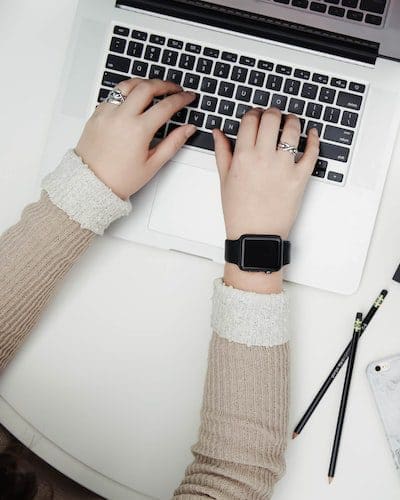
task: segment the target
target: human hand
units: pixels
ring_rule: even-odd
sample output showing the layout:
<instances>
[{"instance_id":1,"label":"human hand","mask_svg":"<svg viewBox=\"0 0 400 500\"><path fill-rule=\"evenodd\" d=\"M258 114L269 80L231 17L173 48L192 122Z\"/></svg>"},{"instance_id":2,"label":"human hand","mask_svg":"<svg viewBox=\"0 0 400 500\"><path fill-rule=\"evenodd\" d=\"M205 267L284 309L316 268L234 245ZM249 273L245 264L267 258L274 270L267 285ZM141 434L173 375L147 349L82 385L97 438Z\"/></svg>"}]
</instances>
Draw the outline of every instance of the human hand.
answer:
<instances>
[{"instance_id":1,"label":"human hand","mask_svg":"<svg viewBox=\"0 0 400 500\"><path fill-rule=\"evenodd\" d=\"M171 82L134 78L120 83L118 87L127 98L120 106L104 102L98 106L86 125L75 151L96 175L101 180L120 198L126 199L141 189L159 170L166 162L172 158L196 130L195 125L184 125L174 130L154 148L150 149L150 143L159 128L164 124L178 111L194 100L196 94L192 92L183 92L181 87ZM166 94L170 95L149 108L154 98Z\"/></svg>"}]
</instances>

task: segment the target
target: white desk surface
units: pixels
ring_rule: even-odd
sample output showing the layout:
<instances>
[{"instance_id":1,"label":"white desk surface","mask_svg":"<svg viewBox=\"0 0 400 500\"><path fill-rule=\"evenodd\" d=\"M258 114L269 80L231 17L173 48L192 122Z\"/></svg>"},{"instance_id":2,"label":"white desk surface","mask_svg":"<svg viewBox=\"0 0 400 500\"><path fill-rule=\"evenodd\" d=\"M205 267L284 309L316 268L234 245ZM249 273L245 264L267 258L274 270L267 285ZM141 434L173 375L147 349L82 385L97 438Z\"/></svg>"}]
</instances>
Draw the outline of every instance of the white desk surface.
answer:
<instances>
[{"instance_id":1,"label":"white desk surface","mask_svg":"<svg viewBox=\"0 0 400 500\"><path fill-rule=\"evenodd\" d=\"M213 278L222 274L221 266L194 258L181 256L105 237L96 242L70 274L29 339L3 375L0 384L0 421L35 452L64 473L108 498L115 499L169 498L191 458L189 447L196 439L210 330L209 317ZM393 159L361 287L355 295L346 297L288 284L291 296L292 352L290 430L294 425L350 336L356 310L366 311L381 288L390 286L390 295L361 342L335 481L329 486L326 477L343 376L339 377L301 437L289 443L286 475L277 486L274 498L278 500L322 500L356 498L394 500L399 498L400 484L366 380L365 367L371 361L400 351L400 333L397 320L400 303L400 286L390 281L400 258L400 145L398 141ZM3 0L0 4L0 96L0 231L4 230L17 220L22 208L39 194L34 187L47 132L77 0Z\"/></svg>"}]
</instances>

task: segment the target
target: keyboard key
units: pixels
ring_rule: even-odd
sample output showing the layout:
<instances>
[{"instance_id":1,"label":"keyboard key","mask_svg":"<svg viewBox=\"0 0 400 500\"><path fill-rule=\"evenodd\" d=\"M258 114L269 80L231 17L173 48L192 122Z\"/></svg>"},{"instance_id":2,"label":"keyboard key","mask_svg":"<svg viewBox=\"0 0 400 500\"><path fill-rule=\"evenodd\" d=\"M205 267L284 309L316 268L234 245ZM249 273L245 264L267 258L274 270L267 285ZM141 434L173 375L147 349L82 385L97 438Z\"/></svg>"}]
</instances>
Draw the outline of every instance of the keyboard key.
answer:
<instances>
[{"instance_id":1,"label":"keyboard key","mask_svg":"<svg viewBox=\"0 0 400 500\"><path fill-rule=\"evenodd\" d=\"M248 111L252 109L252 107L247 105L242 104L238 104L237 110L236 113L236 117L240 119L242 118L244 114Z\"/></svg>"},{"instance_id":2,"label":"keyboard key","mask_svg":"<svg viewBox=\"0 0 400 500\"><path fill-rule=\"evenodd\" d=\"M300 81L291 79L286 79L284 87L284 92L291 95L298 95L300 87Z\"/></svg>"},{"instance_id":3,"label":"keyboard key","mask_svg":"<svg viewBox=\"0 0 400 500\"><path fill-rule=\"evenodd\" d=\"M289 4L289 1L291 0L273 0L277 3L285 4Z\"/></svg>"},{"instance_id":4,"label":"keyboard key","mask_svg":"<svg viewBox=\"0 0 400 500\"><path fill-rule=\"evenodd\" d=\"M201 89L202 92L206 92L212 94L214 94L216 90L217 86L217 80L210 78L204 77L202 82Z\"/></svg>"},{"instance_id":5,"label":"keyboard key","mask_svg":"<svg viewBox=\"0 0 400 500\"><path fill-rule=\"evenodd\" d=\"M314 73L312 79L315 82L323 84L327 84L329 79L329 77L328 76L316 73Z\"/></svg>"},{"instance_id":6,"label":"keyboard key","mask_svg":"<svg viewBox=\"0 0 400 500\"><path fill-rule=\"evenodd\" d=\"M325 160L318 159L313 172L312 175L317 177L324 178L326 174L326 171L328 166L328 162Z\"/></svg>"},{"instance_id":7,"label":"keyboard key","mask_svg":"<svg viewBox=\"0 0 400 500\"><path fill-rule=\"evenodd\" d=\"M341 124L348 127L355 128L358 120L358 114L353 112L344 111L342 117Z\"/></svg>"},{"instance_id":8,"label":"keyboard key","mask_svg":"<svg viewBox=\"0 0 400 500\"><path fill-rule=\"evenodd\" d=\"M201 46L196 44L191 43L187 43L185 49L188 52L199 54L200 54L201 50Z\"/></svg>"},{"instance_id":9,"label":"keyboard key","mask_svg":"<svg viewBox=\"0 0 400 500\"><path fill-rule=\"evenodd\" d=\"M143 32L144 31L133 30L131 36L132 38L137 39L142 41L146 41L148 36L147 33Z\"/></svg>"},{"instance_id":10,"label":"keyboard key","mask_svg":"<svg viewBox=\"0 0 400 500\"><path fill-rule=\"evenodd\" d=\"M340 91L338 95L337 101L336 105L357 110L359 110L360 109L362 100L362 96L357 95L348 93L346 92Z\"/></svg>"},{"instance_id":11,"label":"keyboard key","mask_svg":"<svg viewBox=\"0 0 400 500\"><path fill-rule=\"evenodd\" d=\"M238 57L238 55L230 52L222 52L221 59L226 61L235 63L237 61Z\"/></svg>"},{"instance_id":12,"label":"keyboard key","mask_svg":"<svg viewBox=\"0 0 400 500\"><path fill-rule=\"evenodd\" d=\"M312 173L312 177L313 176L321 178L324 178L326 174L326 170L323 170L316 168L315 167Z\"/></svg>"},{"instance_id":13,"label":"keyboard key","mask_svg":"<svg viewBox=\"0 0 400 500\"><path fill-rule=\"evenodd\" d=\"M109 72L104 72L102 81L102 85L109 87L113 87L117 85L122 81L126 80L128 76Z\"/></svg>"},{"instance_id":14,"label":"keyboard key","mask_svg":"<svg viewBox=\"0 0 400 500\"><path fill-rule=\"evenodd\" d=\"M310 72L305 70L299 69L295 69L294 74L295 77L307 80L310 78L311 74Z\"/></svg>"},{"instance_id":15,"label":"keyboard key","mask_svg":"<svg viewBox=\"0 0 400 500\"><path fill-rule=\"evenodd\" d=\"M177 62L179 53L175 51L167 49L163 51L162 62L164 64L171 66L175 66Z\"/></svg>"},{"instance_id":16,"label":"keyboard key","mask_svg":"<svg viewBox=\"0 0 400 500\"><path fill-rule=\"evenodd\" d=\"M266 76L267 75L263 72L252 70L250 73L248 84L256 86L263 87Z\"/></svg>"},{"instance_id":17,"label":"keyboard key","mask_svg":"<svg viewBox=\"0 0 400 500\"><path fill-rule=\"evenodd\" d=\"M217 49L206 47L205 47L203 51L203 54L208 57L217 58L219 57L220 51Z\"/></svg>"},{"instance_id":18,"label":"keyboard key","mask_svg":"<svg viewBox=\"0 0 400 500\"><path fill-rule=\"evenodd\" d=\"M324 158L330 159L342 162L347 162L350 153L350 149L346 147L320 141L320 156Z\"/></svg>"},{"instance_id":19,"label":"keyboard key","mask_svg":"<svg viewBox=\"0 0 400 500\"><path fill-rule=\"evenodd\" d=\"M364 84L357 83L355 82L351 82L349 86L349 90L361 93L364 93L366 88Z\"/></svg>"},{"instance_id":20,"label":"keyboard key","mask_svg":"<svg viewBox=\"0 0 400 500\"><path fill-rule=\"evenodd\" d=\"M321 136L323 125L323 123L314 121L308 121L306 129L306 132L312 128L316 128L318 132L319 137Z\"/></svg>"},{"instance_id":21,"label":"keyboard key","mask_svg":"<svg viewBox=\"0 0 400 500\"><path fill-rule=\"evenodd\" d=\"M340 7L332 6L330 6L328 10L328 14L338 17L344 17L345 11L345 9Z\"/></svg>"},{"instance_id":22,"label":"keyboard key","mask_svg":"<svg viewBox=\"0 0 400 500\"><path fill-rule=\"evenodd\" d=\"M325 129L324 138L333 142L336 142L348 145L352 144L354 133L352 130L344 129L337 127L332 126L328 124Z\"/></svg>"},{"instance_id":23,"label":"keyboard key","mask_svg":"<svg viewBox=\"0 0 400 500\"><path fill-rule=\"evenodd\" d=\"M205 127L212 130L218 128L216 129L220 129L222 124L222 118L217 116L211 115L210 114L207 118L206 125Z\"/></svg>"},{"instance_id":24,"label":"keyboard key","mask_svg":"<svg viewBox=\"0 0 400 500\"><path fill-rule=\"evenodd\" d=\"M234 66L233 69L231 77L232 80L235 81L243 83L245 82L247 77L248 71L248 69L236 66Z\"/></svg>"},{"instance_id":25,"label":"keyboard key","mask_svg":"<svg viewBox=\"0 0 400 500\"><path fill-rule=\"evenodd\" d=\"M362 21L363 19L364 14L361 12L360 11L348 10L346 14L346 17L351 20L356 21Z\"/></svg>"},{"instance_id":26,"label":"keyboard key","mask_svg":"<svg viewBox=\"0 0 400 500\"><path fill-rule=\"evenodd\" d=\"M303 8L307 8L309 4L308 0L292 0L292 6L294 7Z\"/></svg>"},{"instance_id":27,"label":"keyboard key","mask_svg":"<svg viewBox=\"0 0 400 500\"><path fill-rule=\"evenodd\" d=\"M299 118L300 123L301 133L303 133L305 125L305 119L303 118Z\"/></svg>"},{"instance_id":28,"label":"keyboard key","mask_svg":"<svg viewBox=\"0 0 400 500\"><path fill-rule=\"evenodd\" d=\"M221 78L227 78L230 72L231 67L232 66L226 63L217 62L215 66L214 72L214 76Z\"/></svg>"},{"instance_id":29,"label":"keyboard key","mask_svg":"<svg viewBox=\"0 0 400 500\"><path fill-rule=\"evenodd\" d=\"M209 96L203 96L202 102L201 105L201 109L204 110L212 112L215 112L217 105L217 100L215 97Z\"/></svg>"},{"instance_id":30,"label":"keyboard key","mask_svg":"<svg viewBox=\"0 0 400 500\"><path fill-rule=\"evenodd\" d=\"M129 32L130 30L128 28L120 26L115 26L113 32L115 34L122 36L129 36Z\"/></svg>"},{"instance_id":31,"label":"keyboard key","mask_svg":"<svg viewBox=\"0 0 400 500\"><path fill-rule=\"evenodd\" d=\"M345 7L356 8L358 4L358 0L342 0L342 6Z\"/></svg>"},{"instance_id":32,"label":"keyboard key","mask_svg":"<svg viewBox=\"0 0 400 500\"><path fill-rule=\"evenodd\" d=\"M381 25L383 19L382 17L370 14L367 14L365 17L365 21L366 23L378 26Z\"/></svg>"},{"instance_id":33,"label":"keyboard key","mask_svg":"<svg viewBox=\"0 0 400 500\"><path fill-rule=\"evenodd\" d=\"M193 56L189 54L183 53L180 58L179 65L180 68L188 70L193 70L195 62L195 56Z\"/></svg>"},{"instance_id":34,"label":"keyboard key","mask_svg":"<svg viewBox=\"0 0 400 500\"><path fill-rule=\"evenodd\" d=\"M202 130L198 130L187 140L186 144L204 149L213 151L214 149L214 142L212 133L201 131Z\"/></svg>"},{"instance_id":35,"label":"keyboard key","mask_svg":"<svg viewBox=\"0 0 400 500\"><path fill-rule=\"evenodd\" d=\"M188 123L191 124L195 125L198 127L202 127L205 119L205 114L199 111L196 111L192 110L189 115Z\"/></svg>"},{"instance_id":36,"label":"keyboard key","mask_svg":"<svg viewBox=\"0 0 400 500\"><path fill-rule=\"evenodd\" d=\"M303 97L310 99L315 99L317 95L318 90L318 86L313 84L305 83L304 83L302 88L301 95Z\"/></svg>"},{"instance_id":37,"label":"keyboard key","mask_svg":"<svg viewBox=\"0 0 400 500\"><path fill-rule=\"evenodd\" d=\"M185 108L184 108L180 110L172 116L171 120L175 122L184 123L186 122L186 119L188 114L188 110Z\"/></svg>"},{"instance_id":38,"label":"keyboard key","mask_svg":"<svg viewBox=\"0 0 400 500\"><path fill-rule=\"evenodd\" d=\"M290 75L291 75L292 71L292 68L288 66L278 64L276 67L276 72L281 74Z\"/></svg>"},{"instance_id":39,"label":"keyboard key","mask_svg":"<svg viewBox=\"0 0 400 500\"><path fill-rule=\"evenodd\" d=\"M151 45L147 46L145 52L144 59L155 62L158 62L160 57L161 51L160 47L150 46Z\"/></svg>"},{"instance_id":40,"label":"keyboard key","mask_svg":"<svg viewBox=\"0 0 400 500\"><path fill-rule=\"evenodd\" d=\"M249 102L250 102L252 94L252 89L248 87L242 86L238 86L235 98L240 101Z\"/></svg>"},{"instance_id":41,"label":"keyboard key","mask_svg":"<svg viewBox=\"0 0 400 500\"><path fill-rule=\"evenodd\" d=\"M200 81L200 76L195 74L187 73L186 73L183 85L184 87L196 90L198 89Z\"/></svg>"},{"instance_id":42,"label":"keyboard key","mask_svg":"<svg viewBox=\"0 0 400 500\"><path fill-rule=\"evenodd\" d=\"M197 72L205 74L211 74L213 63L213 61L209 59L203 58L199 58L198 61L196 69Z\"/></svg>"},{"instance_id":43,"label":"keyboard key","mask_svg":"<svg viewBox=\"0 0 400 500\"><path fill-rule=\"evenodd\" d=\"M169 81L176 83L177 85L181 85L182 80L183 76L183 72L176 69L171 69L173 68L169 69L167 75L166 80Z\"/></svg>"},{"instance_id":44,"label":"keyboard key","mask_svg":"<svg viewBox=\"0 0 400 500\"><path fill-rule=\"evenodd\" d=\"M340 111L339 109L331 107L329 107L329 106L325 108L323 119L328 122L333 123L337 123L339 119Z\"/></svg>"},{"instance_id":45,"label":"keyboard key","mask_svg":"<svg viewBox=\"0 0 400 500\"><path fill-rule=\"evenodd\" d=\"M148 65L148 63L140 61L134 61L132 70L132 74L136 76L145 77L147 73Z\"/></svg>"},{"instance_id":46,"label":"keyboard key","mask_svg":"<svg viewBox=\"0 0 400 500\"><path fill-rule=\"evenodd\" d=\"M100 103L104 101L107 98L110 91L110 89L101 88L98 95L98 102Z\"/></svg>"},{"instance_id":47,"label":"keyboard key","mask_svg":"<svg viewBox=\"0 0 400 500\"><path fill-rule=\"evenodd\" d=\"M130 41L128 46L128 50L127 51L128 55L139 58L141 58L143 53L144 45L143 43L132 41Z\"/></svg>"},{"instance_id":48,"label":"keyboard key","mask_svg":"<svg viewBox=\"0 0 400 500\"><path fill-rule=\"evenodd\" d=\"M334 4L338 5L340 2L340 0L323 0L327 3Z\"/></svg>"},{"instance_id":49,"label":"keyboard key","mask_svg":"<svg viewBox=\"0 0 400 500\"><path fill-rule=\"evenodd\" d=\"M239 130L240 122L234 120L226 119L224 125L223 131L227 134L237 136Z\"/></svg>"},{"instance_id":50,"label":"keyboard key","mask_svg":"<svg viewBox=\"0 0 400 500\"><path fill-rule=\"evenodd\" d=\"M272 71L274 67L274 64L271 62L263 60L259 60L258 63L257 67L260 69L268 71Z\"/></svg>"},{"instance_id":51,"label":"keyboard key","mask_svg":"<svg viewBox=\"0 0 400 500\"><path fill-rule=\"evenodd\" d=\"M331 85L335 87L344 88L346 88L347 84L347 81L342 79L335 78L331 78Z\"/></svg>"},{"instance_id":52,"label":"keyboard key","mask_svg":"<svg viewBox=\"0 0 400 500\"><path fill-rule=\"evenodd\" d=\"M386 0L361 0L361 2L359 8L360 10L364 10L372 13L379 14L383 14L385 9L386 4Z\"/></svg>"},{"instance_id":53,"label":"keyboard key","mask_svg":"<svg viewBox=\"0 0 400 500\"><path fill-rule=\"evenodd\" d=\"M343 174L331 171L328 174L328 180L334 181L337 182L342 182L344 177Z\"/></svg>"},{"instance_id":54,"label":"keyboard key","mask_svg":"<svg viewBox=\"0 0 400 500\"><path fill-rule=\"evenodd\" d=\"M266 87L269 89L279 91L281 90L283 79L281 76L273 75L269 75L267 79Z\"/></svg>"},{"instance_id":55,"label":"keyboard key","mask_svg":"<svg viewBox=\"0 0 400 500\"><path fill-rule=\"evenodd\" d=\"M233 83L227 82L221 82L219 87L218 94L221 96L231 98L233 97L235 86Z\"/></svg>"},{"instance_id":56,"label":"keyboard key","mask_svg":"<svg viewBox=\"0 0 400 500\"><path fill-rule=\"evenodd\" d=\"M234 102L225 100L221 100L218 111L218 113L229 116L232 116L234 112L235 104Z\"/></svg>"},{"instance_id":57,"label":"keyboard key","mask_svg":"<svg viewBox=\"0 0 400 500\"><path fill-rule=\"evenodd\" d=\"M306 110L306 116L311 117L309 118L319 119L321 115L322 111L322 105L315 103L308 103Z\"/></svg>"},{"instance_id":58,"label":"keyboard key","mask_svg":"<svg viewBox=\"0 0 400 500\"><path fill-rule=\"evenodd\" d=\"M327 8L327 6L326 5L319 2L311 2L310 6L310 10L315 12L324 13L326 12Z\"/></svg>"},{"instance_id":59,"label":"keyboard key","mask_svg":"<svg viewBox=\"0 0 400 500\"><path fill-rule=\"evenodd\" d=\"M165 134L166 129L166 125L164 125L158 129L155 135L156 138L163 138Z\"/></svg>"},{"instance_id":60,"label":"keyboard key","mask_svg":"<svg viewBox=\"0 0 400 500\"><path fill-rule=\"evenodd\" d=\"M165 73L165 68L156 65L152 65L150 69L149 75L149 79L164 79Z\"/></svg>"},{"instance_id":61,"label":"keyboard key","mask_svg":"<svg viewBox=\"0 0 400 500\"><path fill-rule=\"evenodd\" d=\"M297 99L295 98L291 98L289 102L288 111L290 113L297 114L301 115L303 112L305 104L304 100Z\"/></svg>"},{"instance_id":62,"label":"keyboard key","mask_svg":"<svg viewBox=\"0 0 400 500\"><path fill-rule=\"evenodd\" d=\"M255 106L267 107L269 99L270 93L265 91L257 90L256 89L255 94L253 100L253 104L257 105Z\"/></svg>"},{"instance_id":63,"label":"keyboard key","mask_svg":"<svg viewBox=\"0 0 400 500\"><path fill-rule=\"evenodd\" d=\"M149 42L152 43L159 45L164 45L166 41L166 38L162 36L158 35L151 34Z\"/></svg>"},{"instance_id":64,"label":"keyboard key","mask_svg":"<svg viewBox=\"0 0 400 500\"><path fill-rule=\"evenodd\" d=\"M277 94L273 94L272 96L271 103L271 107L275 107L283 111L285 110L287 101L287 97L282 95Z\"/></svg>"},{"instance_id":65,"label":"keyboard key","mask_svg":"<svg viewBox=\"0 0 400 500\"><path fill-rule=\"evenodd\" d=\"M127 43L125 39L114 37L113 36L111 42L110 47L110 51L120 53L124 53L126 45L126 43Z\"/></svg>"},{"instance_id":66,"label":"keyboard key","mask_svg":"<svg viewBox=\"0 0 400 500\"><path fill-rule=\"evenodd\" d=\"M255 66L255 64L256 60L253 58L245 56L241 56L239 62L241 64L247 66Z\"/></svg>"},{"instance_id":67,"label":"keyboard key","mask_svg":"<svg viewBox=\"0 0 400 500\"><path fill-rule=\"evenodd\" d=\"M126 73L130 72L129 71L131 60L128 58L123 57L115 55L109 54L106 62L106 66L107 68Z\"/></svg>"},{"instance_id":68,"label":"keyboard key","mask_svg":"<svg viewBox=\"0 0 400 500\"><path fill-rule=\"evenodd\" d=\"M183 45L184 45L182 41L174 39L169 39L167 43L168 47L169 47L180 50L183 49Z\"/></svg>"},{"instance_id":69,"label":"keyboard key","mask_svg":"<svg viewBox=\"0 0 400 500\"><path fill-rule=\"evenodd\" d=\"M333 89L329 87L322 87L320 91L319 97L319 101L322 102L329 103L327 104L332 104L336 95L336 90Z\"/></svg>"}]
</instances>

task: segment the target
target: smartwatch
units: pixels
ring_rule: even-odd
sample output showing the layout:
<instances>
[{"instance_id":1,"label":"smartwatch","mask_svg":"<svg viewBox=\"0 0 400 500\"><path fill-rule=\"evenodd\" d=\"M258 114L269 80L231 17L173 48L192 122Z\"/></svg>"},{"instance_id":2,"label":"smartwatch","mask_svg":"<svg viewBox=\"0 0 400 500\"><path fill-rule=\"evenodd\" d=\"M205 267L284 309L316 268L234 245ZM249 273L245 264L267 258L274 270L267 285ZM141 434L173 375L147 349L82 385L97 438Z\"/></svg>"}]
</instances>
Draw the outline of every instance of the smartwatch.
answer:
<instances>
[{"instance_id":1,"label":"smartwatch","mask_svg":"<svg viewBox=\"0 0 400 500\"><path fill-rule=\"evenodd\" d=\"M271 273L279 271L285 265L290 264L290 242L282 240L280 236L274 235L264 235L246 234L235 240L225 240L225 258L226 262L236 264L242 271Z\"/></svg>"}]
</instances>

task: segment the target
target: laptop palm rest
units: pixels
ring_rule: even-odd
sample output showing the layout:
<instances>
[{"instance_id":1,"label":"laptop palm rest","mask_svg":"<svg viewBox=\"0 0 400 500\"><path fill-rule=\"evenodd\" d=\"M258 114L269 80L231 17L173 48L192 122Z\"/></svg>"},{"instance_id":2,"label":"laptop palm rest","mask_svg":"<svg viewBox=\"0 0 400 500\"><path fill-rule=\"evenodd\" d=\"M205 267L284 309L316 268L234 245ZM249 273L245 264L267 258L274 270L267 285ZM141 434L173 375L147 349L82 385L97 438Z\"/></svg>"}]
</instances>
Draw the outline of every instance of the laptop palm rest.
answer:
<instances>
[{"instance_id":1,"label":"laptop palm rest","mask_svg":"<svg viewBox=\"0 0 400 500\"><path fill-rule=\"evenodd\" d=\"M225 233L220 196L219 178L216 170L209 170L174 162L170 162L159 174L159 180L149 223L149 229L185 239L219 247L225 239Z\"/></svg>"}]
</instances>

